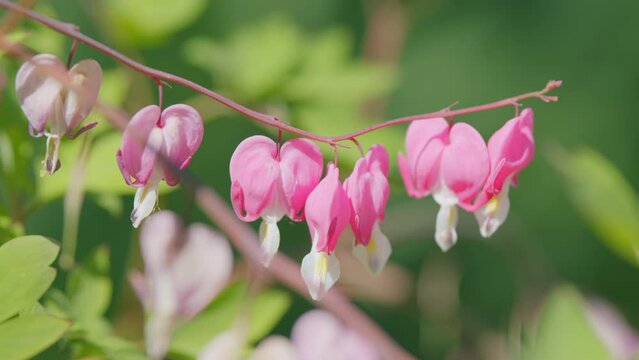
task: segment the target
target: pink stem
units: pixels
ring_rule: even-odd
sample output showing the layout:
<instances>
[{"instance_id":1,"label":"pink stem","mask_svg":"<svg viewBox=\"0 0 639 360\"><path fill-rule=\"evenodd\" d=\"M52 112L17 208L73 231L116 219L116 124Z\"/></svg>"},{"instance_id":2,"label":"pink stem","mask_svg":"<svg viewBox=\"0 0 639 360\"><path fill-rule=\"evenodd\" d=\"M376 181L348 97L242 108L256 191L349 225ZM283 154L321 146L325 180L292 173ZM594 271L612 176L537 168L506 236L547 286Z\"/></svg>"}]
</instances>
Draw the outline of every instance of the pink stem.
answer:
<instances>
[{"instance_id":1,"label":"pink stem","mask_svg":"<svg viewBox=\"0 0 639 360\"><path fill-rule=\"evenodd\" d=\"M248 117L266 125L303 137L316 141L332 145L342 141L351 140L358 136L383 128L412 121L442 117L462 115L484 111L512 105L519 101L530 98L537 98L547 102L559 100L556 96L545 96L547 92L560 86L562 81L550 81L546 87L542 90L528 93L486 104L453 111L446 109L436 112L410 116L389 120L352 133L331 137L315 134L292 126L280 121L277 117L269 115L250 109L196 83L182 77L153 68L137 62L94 39L80 32L75 25L63 22L50 18L24 7L6 0L0 0L0 7L10 10L23 15L79 42L83 43L99 51L156 81L163 80L173 82L192 89Z\"/></svg>"}]
</instances>

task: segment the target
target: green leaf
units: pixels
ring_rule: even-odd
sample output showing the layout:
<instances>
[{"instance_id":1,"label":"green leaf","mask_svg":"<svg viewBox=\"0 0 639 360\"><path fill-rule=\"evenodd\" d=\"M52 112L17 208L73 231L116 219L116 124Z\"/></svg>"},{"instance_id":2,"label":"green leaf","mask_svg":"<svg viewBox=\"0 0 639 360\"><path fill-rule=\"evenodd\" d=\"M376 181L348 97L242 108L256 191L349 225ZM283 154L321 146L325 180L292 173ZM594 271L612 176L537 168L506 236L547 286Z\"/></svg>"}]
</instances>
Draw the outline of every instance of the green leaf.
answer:
<instances>
[{"instance_id":1,"label":"green leaf","mask_svg":"<svg viewBox=\"0 0 639 360\"><path fill-rule=\"evenodd\" d=\"M240 314L244 314L248 309L248 342L253 343L267 335L282 317L290 305L290 298L285 292L274 290L269 290L259 294L251 300L245 299L248 286L244 283L236 283L226 288L210 306L195 318L176 329L171 346L171 353L177 356L190 358L195 357L200 350L217 335L230 328L234 323Z\"/></svg>"},{"instance_id":2,"label":"green leaf","mask_svg":"<svg viewBox=\"0 0 639 360\"><path fill-rule=\"evenodd\" d=\"M29 316L19 317L0 324L0 359L7 360L15 360L28 359L42 351L57 341L65 332L70 327L70 322L50 316L42 315L33 315Z\"/></svg>"},{"instance_id":3,"label":"green leaf","mask_svg":"<svg viewBox=\"0 0 639 360\"><path fill-rule=\"evenodd\" d=\"M49 266L58 255L59 247L46 238L39 236L25 236L11 240L0 247L0 321L7 319L21 310L30 306L38 300L50 286L55 277L56 271Z\"/></svg>"},{"instance_id":4,"label":"green leaf","mask_svg":"<svg viewBox=\"0 0 639 360\"><path fill-rule=\"evenodd\" d=\"M590 325L585 315L583 299L577 290L570 286L562 286L553 291L544 304L537 326L534 338L523 358L527 360L562 360L569 359L592 360L611 359L607 350Z\"/></svg>"},{"instance_id":5,"label":"green leaf","mask_svg":"<svg viewBox=\"0 0 639 360\"><path fill-rule=\"evenodd\" d=\"M618 169L600 153L593 149L583 148L570 154L556 153L553 159L556 167L563 176L566 184L566 188L577 210L591 228L608 247L620 256L636 265L639 265L639 199L636 192L628 181Z\"/></svg>"},{"instance_id":6,"label":"green leaf","mask_svg":"<svg viewBox=\"0 0 639 360\"><path fill-rule=\"evenodd\" d=\"M109 269L109 252L105 247L101 247L96 250L87 263L79 267L74 268L69 274L67 282L67 292L73 313L73 318L81 322L85 320L90 321L101 318L105 313L110 303L112 292L112 285L108 275Z\"/></svg>"},{"instance_id":7,"label":"green leaf","mask_svg":"<svg viewBox=\"0 0 639 360\"><path fill-rule=\"evenodd\" d=\"M106 0L105 4L109 28L118 40L128 45L145 46L151 46L156 45L193 22L201 15L207 4L206 0L181 0L177 2L173 0Z\"/></svg>"}]
</instances>

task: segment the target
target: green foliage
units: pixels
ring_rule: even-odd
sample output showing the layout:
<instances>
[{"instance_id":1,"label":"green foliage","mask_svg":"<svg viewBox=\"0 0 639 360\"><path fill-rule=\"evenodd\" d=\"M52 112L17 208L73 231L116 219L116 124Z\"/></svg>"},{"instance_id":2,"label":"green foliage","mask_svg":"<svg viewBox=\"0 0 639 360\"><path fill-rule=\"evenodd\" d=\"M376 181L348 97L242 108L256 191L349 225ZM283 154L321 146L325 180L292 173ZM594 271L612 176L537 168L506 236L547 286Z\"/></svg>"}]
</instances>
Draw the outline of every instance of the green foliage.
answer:
<instances>
[{"instance_id":1,"label":"green foliage","mask_svg":"<svg viewBox=\"0 0 639 360\"><path fill-rule=\"evenodd\" d=\"M138 0L134 1L124 0L106 0L104 4L108 20L107 24L115 37L124 44L144 47L156 45L197 19L206 5L206 0L180 0L179 4L172 0Z\"/></svg>"},{"instance_id":2,"label":"green foliage","mask_svg":"<svg viewBox=\"0 0 639 360\"><path fill-rule=\"evenodd\" d=\"M9 241L0 247L0 299L2 299L2 306L0 306L0 322L14 315L22 309L30 306L38 300L50 286L57 272L49 266L58 255L59 247L46 238L39 236L25 236Z\"/></svg>"},{"instance_id":3,"label":"green foliage","mask_svg":"<svg viewBox=\"0 0 639 360\"><path fill-rule=\"evenodd\" d=\"M564 177L566 188L577 210L582 216L586 222L605 244L618 255L634 264L639 266L639 199L635 190L624 176L612 163L596 150L588 148L583 148L569 154L558 153L554 160L557 168Z\"/></svg>"},{"instance_id":4,"label":"green foliage","mask_svg":"<svg viewBox=\"0 0 639 360\"><path fill-rule=\"evenodd\" d=\"M570 286L562 286L553 291L549 296L544 305L531 343L522 358L526 360L560 360L569 359L592 360L601 360L610 359L610 355L589 324L584 311L584 301L578 291Z\"/></svg>"},{"instance_id":5,"label":"green foliage","mask_svg":"<svg viewBox=\"0 0 639 360\"><path fill-rule=\"evenodd\" d=\"M68 321L45 315L32 315L28 316L21 316L10 320L0 324L0 358L4 360L15 360L28 359L37 354L51 345L61 337L70 326Z\"/></svg>"},{"instance_id":6,"label":"green foliage","mask_svg":"<svg viewBox=\"0 0 639 360\"><path fill-rule=\"evenodd\" d=\"M247 298L247 285L243 283L236 283L226 288L205 310L192 320L182 325L175 331L171 346L171 353L180 358L192 359L213 338L234 325L236 321L248 323L248 341L251 345L268 334L284 315L290 305L291 300L286 293L276 290L269 290Z\"/></svg>"}]
</instances>

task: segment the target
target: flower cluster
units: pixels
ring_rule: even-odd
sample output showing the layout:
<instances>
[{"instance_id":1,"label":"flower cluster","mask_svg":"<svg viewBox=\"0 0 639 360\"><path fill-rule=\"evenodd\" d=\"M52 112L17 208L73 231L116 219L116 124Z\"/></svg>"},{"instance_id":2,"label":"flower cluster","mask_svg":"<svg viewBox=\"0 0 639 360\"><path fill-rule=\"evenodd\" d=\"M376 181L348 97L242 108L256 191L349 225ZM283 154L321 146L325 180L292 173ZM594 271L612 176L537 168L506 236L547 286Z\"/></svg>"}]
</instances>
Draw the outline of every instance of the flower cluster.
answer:
<instances>
[{"instance_id":1,"label":"flower cluster","mask_svg":"<svg viewBox=\"0 0 639 360\"><path fill-rule=\"evenodd\" d=\"M487 146L480 134L470 125L463 123L450 124L443 118L415 121L409 126L406 137L406 155L400 154L398 158L399 169L409 196L416 198L421 198L431 194L440 207L436 220L435 240L443 251L447 251L456 243L457 205L466 210L474 213L480 227L480 233L485 237L490 237L506 219L509 209L508 195L510 186L516 185L518 173L531 162L534 152L533 125L533 113L531 109L524 109L521 114L510 120L491 136Z\"/></svg>"},{"instance_id":2,"label":"flower cluster","mask_svg":"<svg viewBox=\"0 0 639 360\"><path fill-rule=\"evenodd\" d=\"M388 154L382 145L372 146L367 155L358 161L352 175L342 184L339 178L339 171L334 164L328 162L326 176L322 180L323 157L317 145L305 139L293 139L280 146L270 139L263 136L252 136L241 142L233 154L230 163L231 197L236 216L245 221L254 221L261 217L263 221L260 227L259 236L264 255L264 264L268 265L278 249L280 238L277 222L285 215L294 221L307 221L312 241L311 252L302 260L302 274L313 299L319 299L334 285L340 274L339 262L333 253L338 239L346 227L350 224L355 235L354 252L374 272L379 272L390 255L390 244L379 228L379 224L382 220L389 192L388 176Z\"/></svg>"},{"instance_id":3,"label":"flower cluster","mask_svg":"<svg viewBox=\"0 0 639 360\"><path fill-rule=\"evenodd\" d=\"M231 199L237 216L244 221L254 221L261 217L263 221L260 227L259 236L264 256L264 263L267 267L279 247L280 237L277 222L285 216L294 221L307 220L312 245L310 253L304 257L301 266L302 275L313 299L320 299L335 283L340 275L340 264L334 252L338 239L349 224L354 234L354 255L374 273L379 273L389 258L391 251L390 243L380 228L389 194L388 170L389 164L387 150L381 145L374 145L357 162L352 173L342 184L339 177L339 169L332 163L328 162L325 177L321 179L323 159L316 145L305 139L294 139L280 145L262 135L246 138L237 148L230 161ZM457 241L456 225L458 217L457 206L474 213L484 237L491 236L505 220L509 209L508 193L510 186L516 185L518 173L529 164L534 154L533 123L533 110L525 109L522 113L509 121L491 137L487 144L473 127L465 123L452 124L442 118L413 121L406 134L406 155L398 154L398 165L408 194L414 198L421 198L431 194L440 207L436 220L435 240L443 251L450 249Z\"/></svg>"}]
</instances>

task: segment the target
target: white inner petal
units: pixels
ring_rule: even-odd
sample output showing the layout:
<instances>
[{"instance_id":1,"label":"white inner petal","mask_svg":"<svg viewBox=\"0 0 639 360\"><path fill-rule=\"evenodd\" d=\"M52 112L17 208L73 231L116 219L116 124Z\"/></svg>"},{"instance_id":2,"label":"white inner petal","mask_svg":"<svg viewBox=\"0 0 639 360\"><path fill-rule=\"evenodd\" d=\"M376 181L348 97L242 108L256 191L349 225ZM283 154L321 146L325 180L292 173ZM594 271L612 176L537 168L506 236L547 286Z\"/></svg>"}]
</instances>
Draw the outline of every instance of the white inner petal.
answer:
<instances>
[{"instance_id":1,"label":"white inner petal","mask_svg":"<svg viewBox=\"0 0 639 360\"><path fill-rule=\"evenodd\" d=\"M158 194L157 187L159 183L159 178L162 174L158 171L154 171L154 173L149 180L143 187L138 188L135 195L134 202L134 207L131 216L131 220L134 227L137 228L143 220L151 214L155 208L158 200ZM161 174L158 176L157 172Z\"/></svg>"},{"instance_id":2,"label":"white inner petal","mask_svg":"<svg viewBox=\"0 0 639 360\"><path fill-rule=\"evenodd\" d=\"M262 262L265 267L268 267L274 256L277 252L279 247L280 241L280 234L279 229L276 222L269 218L265 218L262 222L259 229L259 237L262 250Z\"/></svg>"},{"instance_id":3,"label":"white inner petal","mask_svg":"<svg viewBox=\"0 0 639 360\"><path fill-rule=\"evenodd\" d=\"M301 272L312 299L317 301L322 299L328 291L337 281L340 275L341 271L339 262L337 258L334 254L329 255L325 252L316 251L317 234L315 235L311 251L303 259L301 266Z\"/></svg>"},{"instance_id":4,"label":"white inner petal","mask_svg":"<svg viewBox=\"0 0 639 360\"><path fill-rule=\"evenodd\" d=\"M457 226L458 216L457 207L454 205L441 205L440 209L437 214L436 225L435 239L441 250L445 252L449 250L457 241L456 224Z\"/></svg>"},{"instance_id":5,"label":"white inner petal","mask_svg":"<svg viewBox=\"0 0 639 360\"><path fill-rule=\"evenodd\" d=\"M481 208L475 212L475 216L479 224L481 235L486 238L489 237L503 224L507 217L509 210L510 204L508 196L510 185L510 176L504 183L500 193L492 198Z\"/></svg>"},{"instance_id":6,"label":"white inner petal","mask_svg":"<svg viewBox=\"0 0 639 360\"><path fill-rule=\"evenodd\" d=\"M372 236L367 246L360 244L354 244L353 251L354 256L374 275L378 275L383 269L392 251L390 243L387 237L382 232L378 223L376 222L374 226Z\"/></svg>"}]
</instances>

